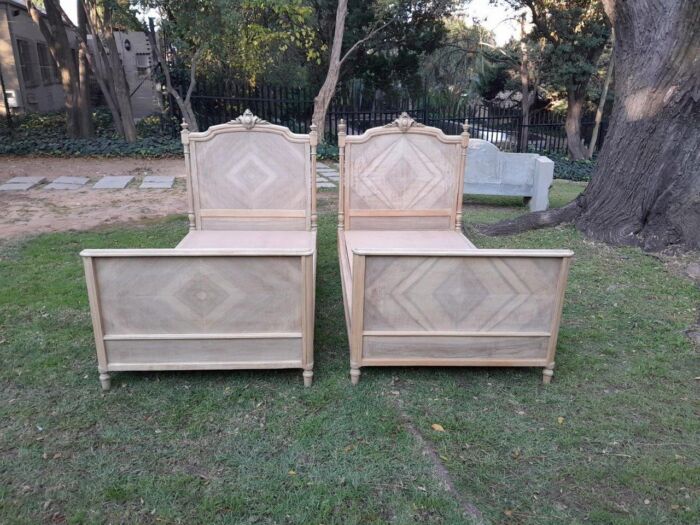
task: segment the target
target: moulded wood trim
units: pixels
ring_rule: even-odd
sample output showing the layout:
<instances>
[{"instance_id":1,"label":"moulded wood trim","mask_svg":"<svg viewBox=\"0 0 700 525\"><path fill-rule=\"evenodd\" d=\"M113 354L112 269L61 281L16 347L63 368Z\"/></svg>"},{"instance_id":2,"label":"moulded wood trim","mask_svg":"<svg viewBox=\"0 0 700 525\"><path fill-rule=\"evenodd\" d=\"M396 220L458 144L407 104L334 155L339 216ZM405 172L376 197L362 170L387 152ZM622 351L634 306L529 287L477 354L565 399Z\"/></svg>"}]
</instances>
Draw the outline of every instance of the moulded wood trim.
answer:
<instances>
[{"instance_id":1,"label":"moulded wood trim","mask_svg":"<svg viewBox=\"0 0 700 525\"><path fill-rule=\"evenodd\" d=\"M526 332L504 331L492 331L488 332L478 331L386 331L364 331L363 336L384 337L424 337L428 338L433 337L551 337L551 332Z\"/></svg>"},{"instance_id":2,"label":"moulded wood trim","mask_svg":"<svg viewBox=\"0 0 700 525\"><path fill-rule=\"evenodd\" d=\"M373 358L363 358L359 364L362 366L466 366L489 367L542 367L547 365L547 359L503 359L481 358Z\"/></svg>"},{"instance_id":3,"label":"moulded wood trim","mask_svg":"<svg viewBox=\"0 0 700 525\"><path fill-rule=\"evenodd\" d=\"M189 140L192 142L204 142L212 139L216 136L221 134L242 132L247 133L269 133L284 136L287 140L297 143L310 143L310 136L307 134L297 134L292 132L286 127L260 121L250 128L246 127L242 124L231 121L226 123L215 125L202 132L189 132Z\"/></svg>"},{"instance_id":4,"label":"moulded wood trim","mask_svg":"<svg viewBox=\"0 0 700 525\"><path fill-rule=\"evenodd\" d=\"M104 339L101 311L99 294L94 265L91 257L85 257L83 258L91 317L98 360L98 366L101 372L107 368L108 364L107 354Z\"/></svg>"},{"instance_id":5,"label":"moulded wood trim","mask_svg":"<svg viewBox=\"0 0 700 525\"><path fill-rule=\"evenodd\" d=\"M272 339L281 338L285 339L302 338L302 332L275 332L247 333L243 332L241 333L186 333L180 334L176 333L164 334L109 334L104 336L104 341L130 341L153 340L200 340L204 339L209 340L246 339Z\"/></svg>"},{"instance_id":6,"label":"moulded wood trim","mask_svg":"<svg viewBox=\"0 0 700 525\"><path fill-rule=\"evenodd\" d=\"M554 335L550 338L548 350L548 365L553 362L558 338L559 329L563 312L564 299L568 277L570 261L570 259L564 259L561 264L559 276L557 284L557 294L556 303L553 312L553 316L551 324L551 330Z\"/></svg>"},{"instance_id":7,"label":"moulded wood trim","mask_svg":"<svg viewBox=\"0 0 700 525\"><path fill-rule=\"evenodd\" d=\"M574 255L573 251L567 250L509 249L479 249L479 248L459 250L401 250L388 248L384 249L372 249L354 248L353 253L358 255L373 256L440 256L473 257L503 257L548 258L568 258Z\"/></svg>"},{"instance_id":8,"label":"moulded wood trim","mask_svg":"<svg viewBox=\"0 0 700 525\"><path fill-rule=\"evenodd\" d=\"M352 217L374 217L378 216L393 217L420 217L451 216L453 209L412 209L408 210L378 209L350 209L348 215Z\"/></svg>"},{"instance_id":9,"label":"moulded wood trim","mask_svg":"<svg viewBox=\"0 0 700 525\"><path fill-rule=\"evenodd\" d=\"M197 249L176 248L172 249L87 249L80 252L80 257L185 257L208 256L274 256L289 257L310 255L314 253L315 248L303 249L260 249L256 250L236 249L229 248L225 249Z\"/></svg>"},{"instance_id":10,"label":"moulded wood trim","mask_svg":"<svg viewBox=\"0 0 700 525\"><path fill-rule=\"evenodd\" d=\"M199 212L202 218L234 218L243 217L266 218L304 218L308 216L305 210L264 209L215 209L203 209Z\"/></svg>"},{"instance_id":11,"label":"moulded wood trim","mask_svg":"<svg viewBox=\"0 0 700 525\"><path fill-rule=\"evenodd\" d=\"M302 368L302 364L301 360L288 360L286 361L262 361L248 362L244 361L230 362L209 362L205 363L193 362L171 363L109 363L107 367L107 371L173 371L206 370L267 369L291 369Z\"/></svg>"},{"instance_id":12,"label":"moulded wood trim","mask_svg":"<svg viewBox=\"0 0 700 525\"><path fill-rule=\"evenodd\" d=\"M425 135L435 137L440 141L447 144L453 144L462 145L462 137L459 135L455 136L447 135L439 128L428 126L419 126L413 125L407 130L403 130L397 127L378 127L370 128L360 135L349 135L345 137L346 145L359 144L366 142L375 136L388 135Z\"/></svg>"},{"instance_id":13,"label":"moulded wood trim","mask_svg":"<svg viewBox=\"0 0 700 525\"><path fill-rule=\"evenodd\" d=\"M351 347L351 362L359 363L362 359L363 343L364 310L365 280L365 257L358 255L353 255L354 259L353 267L352 288L352 308L350 317L351 321L351 337L350 341Z\"/></svg>"}]
</instances>

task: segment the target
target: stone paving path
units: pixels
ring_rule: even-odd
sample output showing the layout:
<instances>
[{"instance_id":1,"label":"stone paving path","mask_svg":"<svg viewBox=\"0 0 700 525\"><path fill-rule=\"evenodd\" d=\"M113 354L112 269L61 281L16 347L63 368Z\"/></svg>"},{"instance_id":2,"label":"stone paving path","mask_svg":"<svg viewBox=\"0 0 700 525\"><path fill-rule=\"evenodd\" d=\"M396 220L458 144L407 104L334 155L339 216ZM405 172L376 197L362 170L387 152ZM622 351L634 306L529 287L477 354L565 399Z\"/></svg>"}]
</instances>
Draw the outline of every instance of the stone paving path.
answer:
<instances>
[{"instance_id":1,"label":"stone paving path","mask_svg":"<svg viewBox=\"0 0 700 525\"><path fill-rule=\"evenodd\" d=\"M22 176L20 177L15 177L9 180L4 184L0 185L0 191L14 191L27 190L43 182L46 178L39 176Z\"/></svg>"},{"instance_id":2,"label":"stone paving path","mask_svg":"<svg viewBox=\"0 0 700 525\"><path fill-rule=\"evenodd\" d=\"M87 177L81 177L61 176L56 179L47 185L45 189L60 190L66 190L79 189L85 185L89 180Z\"/></svg>"},{"instance_id":3,"label":"stone paving path","mask_svg":"<svg viewBox=\"0 0 700 525\"><path fill-rule=\"evenodd\" d=\"M105 176L96 183L93 187L95 189L124 189L134 178L134 176L127 175L125 176Z\"/></svg>"},{"instance_id":4,"label":"stone paving path","mask_svg":"<svg viewBox=\"0 0 700 525\"><path fill-rule=\"evenodd\" d=\"M323 163L319 162L317 164L317 188L337 188L339 183L339 174L337 170Z\"/></svg>"},{"instance_id":5,"label":"stone paving path","mask_svg":"<svg viewBox=\"0 0 700 525\"><path fill-rule=\"evenodd\" d=\"M46 181L46 177L36 176L23 176L10 179L0 186L0 191L25 191L38 186ZM84 188L89 181L88 177L61 176L38 189L65 190L74 190ZM317 188L337 188L339 181L339 174L336 169L319 162L317 166ZM91 189L109 189L120 190L125 188L136 178L130 175L116 176L107 175L103 177L93 185ZM138 189L172 189L175 180L175 176L153 175L144 177Z\"/></svg>"}]
</instances>

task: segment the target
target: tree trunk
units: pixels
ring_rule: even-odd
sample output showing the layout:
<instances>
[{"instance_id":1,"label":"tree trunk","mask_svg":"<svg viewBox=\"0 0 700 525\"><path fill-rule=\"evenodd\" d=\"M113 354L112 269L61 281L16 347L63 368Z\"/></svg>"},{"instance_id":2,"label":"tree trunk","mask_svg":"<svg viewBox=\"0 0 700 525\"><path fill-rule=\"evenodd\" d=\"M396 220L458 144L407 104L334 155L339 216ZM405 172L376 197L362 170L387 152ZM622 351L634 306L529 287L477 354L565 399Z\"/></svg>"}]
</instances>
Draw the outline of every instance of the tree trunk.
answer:
<instances>
[{"instance_id":1,"label":"tree trunk","mask_svg":"<svg viewBox=\"0 0 700 525\"><path fill-rule=\"evenodd\" d=\"M159 65L163 74L165 80L166 90L170 96L174 99L181 113L183 120L188 126L188 130L196 132L199 131L196 115L191 104L191 97L196 85L196 67L202 50L197 50L192 56L190 68L190 82L184 99L180 92L172 85L172 81L169 66L165 58L158 45L157 36L154 27L153 18L150 18L147 32L146 33L150 43L153 62Z\"/></svg>"},{"instance_id":2,"label":"tree trunk","mask_svg":"<svg viewBox=\"0 0 700 525\"><path fill-rule=\"evenodd\" d=\"M614 108L608 133L598 161L594 176L585 193L585 209L576 223L581 230L598 239L621 244L638 244L649 250L656 251L671 245L684 245L690 248L700 248L700 130L700 76L697 69L697 51L700 47L700 10L694 0L662 0L639 2L623 2L619 0L604 0L604 7L615 28L615 57L617 70Z\"/></svg>"},{"instance_id":3,"label":"tree trunk","mask_svg":"<svg viewBox=\"0 0 700 525\"><path fill-rule=\"evenodd\" d=\"M39 27L52 57L58 65L61 83L65 98L66 122L66 133L68 137L75 138L80 136L79 93L79 81L77 65L74 60L65 27L62 20L60 5L57 5L58 0L44 0L45 17L38 11L33 2L27 1L27 7L31 17Z\"/></svg>"},{"instance_id":4,"label":"tree trunk","mask_svg":"<svg viewBox=\"0 0 700 525\"><path fill-rule=\"evenodd\" d=\"M567 146L570 158L573 160L581 160L587 158L587 153L582 141L581 130L581 122L585 101L586 85L568 85L567 92L567 98L568 104L565 124L565 128L567 137Z\"/></svg>"},{"instance_id":5,"label":"tree trunk","mask_svg":"<svg viewBox=\"0 0 700 525\"><path fill-rule=\"evenodd\" d=\"M80 135L85 138L94 136L94 129L91 116L89 81L89 66L85 50L81 45L78 50L78 63L79 85L78 104L80 119ZM82 0L78 0L78 22L77 26L82 40L87 40L87 23Z\"/></svg>"},{"instance_id":6,"label":"tree trunk","mask_svg":"<svg viewBox=\"0 0 700 525\"><path fill-rule=\"evenodd\" d=\"M539 227L572 220L576 227L592 238L615 244L637 245L648 251L659 251L667 248L700 249L700 130L697 124L700 120L700 76L697 71L696 54L700 44L700 12L694 0L649 0L633 2L618 0L603 0L604 7L615 29L616 88L614 105L608 132L590 184L578 199L560 211L552 210L550 219L531 213L517 219L481 228L485 233L512 233L532 227L533 220Z\"/></svg>"},{"instance_id":7,"label":"tree trunk","mask_svg":"<svg viewBox=\"0 0 700 525\"><path fill-rule=\"evenodd\" d=\"M519 147L519 151L524 152L528 152L529 116L529 111L532 104L530 95L529 82L529 64L525 28L525 14L521 16L520 26L521 30L520 37L521 59L520 70L522 120L521 125Z\"/></svg>"},{"instance_id":8,"label":"tree trunk","mask_svg":"<svg viewBox=\"0 0 700 525\"><path fill-rule=\"evenodd\" d=\"M341 64L341 55L347 11L347 0L339 0L336 12L336 17L333 41L327 74L323 84L314 100L314 107L312 119L312 123L316 125L319 139L324 142L325 125L327 110L334 95L340 74Z\"/></svg>"},{"instance_id":9,"label":"tree trunk","mask_svg":"<svg viewBox=\"0 0 700 525\"><path fill-rule=\"evenodd\" d=\"M613 44L611 52L610 60L597 110L596 112L594 128L593 127L591 138L588 149L588 158L591 159L595 151L605 106L607 100L607 96L613 73L614 65L614 29L612 35Z\"/></svg>"}]
</instances>

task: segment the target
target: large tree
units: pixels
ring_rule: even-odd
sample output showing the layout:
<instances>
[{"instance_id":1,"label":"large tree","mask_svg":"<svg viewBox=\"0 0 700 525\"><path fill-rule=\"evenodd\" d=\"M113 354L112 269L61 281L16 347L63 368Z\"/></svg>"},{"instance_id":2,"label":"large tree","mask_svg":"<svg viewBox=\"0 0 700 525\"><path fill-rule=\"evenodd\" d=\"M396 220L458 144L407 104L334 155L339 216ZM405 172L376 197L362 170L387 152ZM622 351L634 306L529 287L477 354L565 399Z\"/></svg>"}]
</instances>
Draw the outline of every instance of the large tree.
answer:
<instances>
[{"instance_id":1,"label":"large tree","mask_svg":"<svg viewBox=\"0 0 700 525\"><path fill-rule=\"evenodd\" d=\"M547 43L545 64L547 81L565 91L567 102L567 109L565 126L569 154L572 159L579 160L587 157L587 151L582 142L581 121L585 108L587 89L591 77L596 71L597 62L608 40L610 29L600 0L506 0L513 8L526 7L530 12L533 24L532 39L544 38Z\"/></svg>"},{"instance_id":2,"label":"large tree","mask_svg":"<svg viewBox=\"0 0 700 525\"><path fill-rule=\"evenodd\" d=\"M82 0L78 2L79 16L79 26L74 25L61 7L59 0L43 0L45 14L39 11L33 1L27 0L27 6L33 19L38 25L61 72L61 80L66 98L67 120L67 132L69 136L89 136L93 133L89 115L88 90L88 77L86 68L88 64L104 96L112 115L116 131L131 143L136 139L136 129L133 117L129 88L114 36L113 16L126 8L114 0ZM77 53L73 55L68 38L67 27L77 36L79 48ZM92 40L88 42L88 34Z\"/></svg>"},{"instance_id":3,"label":"large tree","mask_svg":"<svg viewBox=\"0 0 700 525\"><path fill-rule=\"evenodd\" d=\"M197 87L197 79L200 75L220 78L223 70L227 75L226 81L232 77L254 85L272 64L283 62L286 51L292 48L304 53L307 62L319 57L316 47L315 33L310 23L312 9L301 0L144 0L137 3L143 8L154 8L161 14L160 28L168 49L162 49L152 26L144 27L149 37L154 61L159 67L167 91L173 97L190 129L196 131L199 126L190 100Z\"/></svg>"},{"instance_id":4,"label":"large tree","mask_svg":"<svg viewBox=\"0 0 700 525\"><path fill-rule=\"evenodd\" d=\"M79 69L71 49L71 45L59 0L44 0L43 4L44 10L40 11L32 0L28 0L26 4L31 17L38 26L46 42L52 58L58 66L61 83L65 98L66 122L66 135L72 137L90 136L89 112L86 119L81 117L81 111L87 112L85 105L87 99L81 99L81 91Z\"/></svg>"},{"instance_id":5,"label":"large tree","mask_svg":"<svg viewBox=\"0 0 700 525\"><path fill-rule=\"evenodd\" d=\"M455 0L416 1L412 0L374 0L369 2L357 0L315 0L319 36L330 50L325 65L325 74L314 103L313 122L322 138L328 108L333 97L343 68L349 78L359 78L371 89L386 89L399 84L405 86L417 81L421 56L439 47L446 32L444 20Z\"/></svg>"},{"instance_id":6,"label":"large tree","mask_svg":"<svg viewBox=\"0 0 700 525\"><path fill-rule=\"evenodd\" d=\"M614 55L616 74L615 99L608 131L590 184L575 201L562 208L531 214L483 228L486 233L504 234L570 221L579 229L593 238L615 244L637 245L649 251L657 251L670 247L700 249L700 86L697 51L700 47L700 11L695 0L603 0L606 13L615 29Z\"/></svg>"}]
</instances>

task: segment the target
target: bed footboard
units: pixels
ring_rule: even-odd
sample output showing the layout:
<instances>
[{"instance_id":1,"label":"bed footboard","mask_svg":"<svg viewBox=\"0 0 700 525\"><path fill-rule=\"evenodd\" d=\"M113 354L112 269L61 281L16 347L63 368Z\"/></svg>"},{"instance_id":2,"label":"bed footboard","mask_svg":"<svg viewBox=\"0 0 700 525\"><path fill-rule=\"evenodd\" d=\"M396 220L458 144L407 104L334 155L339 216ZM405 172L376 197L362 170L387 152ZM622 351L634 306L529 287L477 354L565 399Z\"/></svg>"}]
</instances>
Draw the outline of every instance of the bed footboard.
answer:
<instances>
[{"instance_id":1,"label":"bed footboard","mask_svg":"<svg viewBox=\"0 0 700 525\"><path fill-rule=\"evenodd\" d=\"M96 344L100 380L104 389L110 387L110 372L123 371L291 368L302 368L305 386L311 385L313 369L314 268L313 251L288 250L278 251L163 249L129 250L86 250L82 252Z\"/></svg>"},{"instance_id":2,"label":"bed footboard","mask_svg":"<svg viewBox=\"0 0 700 525\"><path fill-rule=\"evenodd\" d=\"M355 385L359 380L361 366L530 366L543 368L543 381L548 384L553 375L556 347L570 260L573 253L567 250L479 250L401 252L397 251L353 250L352 279L344 279L348 325L351 350L351 379Z\"/></svg>"}]
</instances>

